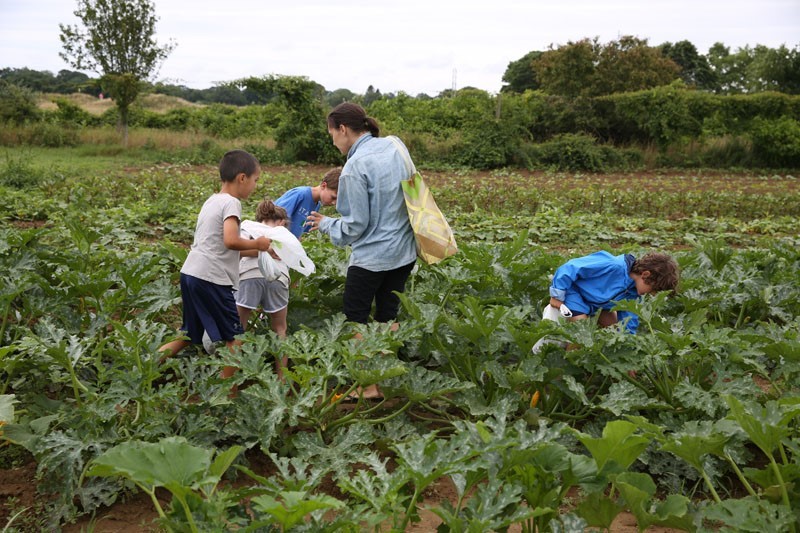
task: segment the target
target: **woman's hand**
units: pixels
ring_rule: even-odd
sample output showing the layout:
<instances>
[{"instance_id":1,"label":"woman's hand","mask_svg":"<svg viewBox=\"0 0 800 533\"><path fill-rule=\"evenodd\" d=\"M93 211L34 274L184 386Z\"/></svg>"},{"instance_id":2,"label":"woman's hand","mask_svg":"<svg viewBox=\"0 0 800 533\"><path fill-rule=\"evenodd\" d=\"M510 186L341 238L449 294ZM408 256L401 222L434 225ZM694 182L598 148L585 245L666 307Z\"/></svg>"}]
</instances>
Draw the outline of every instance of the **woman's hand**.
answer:
<instances>
[{"instance_id":1,"label":"woman's hand","mask_svg":"<svg viewBox=\"0 0 800 533\"><path fill-rule=\"evenodd\" d=\"M319 229L319 226L321 222L325 217L321 214L313 210L309 216L307 216L307 220L305 224L306 226L310 227L310 231L314 231Z\"/></svg>"}]
</instances>

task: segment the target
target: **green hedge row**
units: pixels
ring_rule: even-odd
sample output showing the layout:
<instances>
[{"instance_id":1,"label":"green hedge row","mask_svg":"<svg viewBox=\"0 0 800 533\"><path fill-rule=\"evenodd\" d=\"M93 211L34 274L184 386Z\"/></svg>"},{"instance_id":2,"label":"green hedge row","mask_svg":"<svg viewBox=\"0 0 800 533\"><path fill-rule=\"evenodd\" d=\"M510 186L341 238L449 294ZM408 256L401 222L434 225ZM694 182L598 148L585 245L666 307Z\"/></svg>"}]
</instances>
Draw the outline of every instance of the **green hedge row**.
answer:
<instances>
[{"instance_id":1,"label":"green hedge row","mask_svg":"<svg viewBox=\"0 0 800 533\"><path fill-rule=\"evenodd\" d=\"M444 98L418 99L402 94L372 102L367 111L379 120L384 132L400 135L409 146L418 164L433 166L454 166L487 169L508 166L596 171L635 168L645 163L683 166L800 168L800 97L779 93L725 96L693 91L677 83L655 89L593 98L567 98L531 91L518 95L491 95L478 89L464 89ZM305 117L308 110L296 110L277 104L236 107L218 104L206 107L179 108L160 113L133 107L129 126L207 133L222 140L240 137L277 139L284 162L298 160L332 163L322 111L310 110L320 115L318 127L306 118L293 125L293 116ZM3 91L0 91L0 122L39 123L40 134L29 141L46 145L71 144L76 136L58 131L58 126L97 126L117 124L116 108L96 117L65 100L58 100L56 111L32 113L29 107L19 107L20 94L8 92L15 105L3 105ZM26 109L24 117L9 116L16 109ZM645 156L656 152L657 158Z\"/></svg>"}]
</instances>

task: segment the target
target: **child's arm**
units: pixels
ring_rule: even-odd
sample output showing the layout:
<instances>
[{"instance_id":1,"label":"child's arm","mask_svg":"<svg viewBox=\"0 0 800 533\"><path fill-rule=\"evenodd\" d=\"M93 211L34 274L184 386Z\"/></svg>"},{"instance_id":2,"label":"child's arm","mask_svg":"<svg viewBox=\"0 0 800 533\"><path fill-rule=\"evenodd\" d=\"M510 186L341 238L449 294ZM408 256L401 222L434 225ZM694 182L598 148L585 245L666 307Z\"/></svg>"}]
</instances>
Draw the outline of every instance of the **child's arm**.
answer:
<instances>
[{"instance_id":1,"label":"child's arm","mask_svg":"<svg viewBox=\"0 0 800 533\"><path fill-rule=\"evenodd\" d=\"M269 251L271 244L271 240L265 237L259 237L255 239L248 239L240 237L239 225L239 221L236 217L232 216L225 219L223 229L224 233L223 238L224 245L229 249L241 251L246 250Z\"/></svg>"}]
</instances>

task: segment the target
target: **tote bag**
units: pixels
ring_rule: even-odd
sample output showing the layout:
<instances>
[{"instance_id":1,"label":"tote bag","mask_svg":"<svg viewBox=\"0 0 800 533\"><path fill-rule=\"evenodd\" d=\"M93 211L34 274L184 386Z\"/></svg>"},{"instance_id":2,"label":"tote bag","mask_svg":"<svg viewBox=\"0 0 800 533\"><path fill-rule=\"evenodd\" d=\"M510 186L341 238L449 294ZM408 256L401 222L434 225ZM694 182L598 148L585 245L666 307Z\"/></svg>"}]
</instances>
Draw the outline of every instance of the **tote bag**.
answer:
<instances>
[{"instance_id":1,"label":"tote bag","mask_svg":"<svg viewBox=\"0 0 800 533\"><path fill-rule=\"evenodd\" d=\"M395 136L387 137L394 143L403 157L410 178L401 182L409 219L415 236L417 256L427 264L434 264L455 254L458 250L453 232L444 216L436 204L431 191L427 186L411 160L408 152Z\"/></svg>"}]
</instances>

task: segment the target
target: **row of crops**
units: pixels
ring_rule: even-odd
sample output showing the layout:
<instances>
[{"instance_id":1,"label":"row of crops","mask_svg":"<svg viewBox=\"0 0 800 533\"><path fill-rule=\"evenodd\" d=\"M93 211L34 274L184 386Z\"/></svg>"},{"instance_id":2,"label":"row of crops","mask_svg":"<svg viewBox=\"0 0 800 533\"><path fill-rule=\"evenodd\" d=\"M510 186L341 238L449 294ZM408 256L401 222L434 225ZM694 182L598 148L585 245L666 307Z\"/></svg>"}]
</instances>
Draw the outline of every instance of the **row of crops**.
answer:
<instances>
[{"instance_id":1,"label":"row of crops","mask_svg":"<svg viewBox=\"0 0 800 533\"><path fill-rule=\"evenodd\" d=\"M460 253L438 266L419 266L402 297L401 326L395 333L383 325L353 326L340 313L347 254L313 234L304 243L318 270L292 287L287 340L276 339L264 321L253 321L240 354L211 357L196 349L160 364L157 348L175 336L180 320L178 277L201 201L215 189L214 169L167 166L86 175L46 169L36 188L3 188L0 198L0 340L0 414L5 450L24 448L36 462L49 527L56 528L81 514L97 512L134 490L150 494L162 527L177 531L317 531L404 530L418 519L420 507L431 508L448 530L584 531L586 527L607 528L623 509L633 513L641 529L655 524L690 531L797 531L800 520L800 240L795 222L800 199L794 177L685 176L591 183L596 177L548 175L533 178L501 173L482 177L452 173L430 177L459 239ZM669 249L682 267L681 292L623 305L640 315L639 335L598 328L590 321L561 325L539 320L553 270L566 259L603 248L619 253ZM317 182L319 170L297 168L265 173L260 192L275 196L290 186ZM456 487L457 501L426 501L426 489L446 479ZM343 402L349 391L377 382L384 400ZM569 351L553 344L533 355L530 347L544 335L560 336L576 346ZM218 378L224 365L237 365L238 397L229 397L231 382ZM292 361L284 383L275 378L273 362L283 355ZM252 213L255 196L244 208Z\"/></svg>"}]
</instances>

